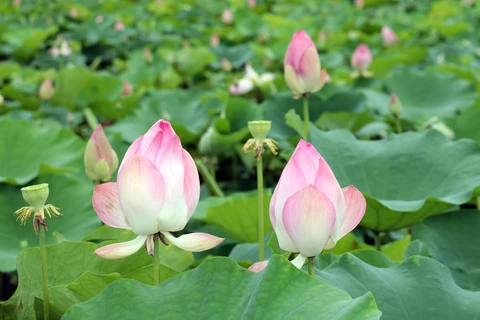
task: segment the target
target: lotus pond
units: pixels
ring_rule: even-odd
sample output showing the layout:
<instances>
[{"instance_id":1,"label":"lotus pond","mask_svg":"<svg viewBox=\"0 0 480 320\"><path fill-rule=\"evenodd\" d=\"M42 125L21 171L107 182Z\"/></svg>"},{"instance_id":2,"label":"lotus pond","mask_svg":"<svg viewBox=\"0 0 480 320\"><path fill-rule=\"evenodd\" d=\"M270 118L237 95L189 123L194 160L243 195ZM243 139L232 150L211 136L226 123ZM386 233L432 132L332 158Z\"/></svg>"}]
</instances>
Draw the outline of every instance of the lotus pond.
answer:
<instances>
[{"instance_id":1,"label":"lotus pond","mask_svg":"<svg viewBox=\"0 0 480 320\"><path fill-rule=\"evenodd\" d=\"M469 0L416 1L404 0L231 0L227 1L167 0L89 0L53 1L3 0L0 9L0 319L470 319L480 319L480 55L480 3Z\"/></svg>"}]
</instances>

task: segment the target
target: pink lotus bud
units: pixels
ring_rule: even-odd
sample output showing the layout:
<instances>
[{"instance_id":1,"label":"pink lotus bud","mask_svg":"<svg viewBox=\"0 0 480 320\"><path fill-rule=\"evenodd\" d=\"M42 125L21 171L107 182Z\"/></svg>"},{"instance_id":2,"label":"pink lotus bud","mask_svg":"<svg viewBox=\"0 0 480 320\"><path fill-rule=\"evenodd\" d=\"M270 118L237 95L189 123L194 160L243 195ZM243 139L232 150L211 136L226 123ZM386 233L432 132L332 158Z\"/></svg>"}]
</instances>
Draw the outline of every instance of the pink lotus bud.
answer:
<instances>
[{"instance_id":1,"label":"pink lotus bud","mask_svg":"<svg viewBox=\"0 0 480 320\"><path fill-rule=\"evenodd\" d=\"M397 96L393 93L390 95L390 99L389 108L393 116L397 118L401 112L402 110L402 105L400 101Z\"/></svg>"},{"instance_id":2,"label":"pink lotus bud","mask_svg":"<svg viewBox=\"0 0 480 320\"><path fill-rule=\"evenodd\" d=\"M233 12L229 9L225 9L222 14L221 19L224 24L228 25L233 23Z\"/></svg>"},{"instance_id":3,"label":"pink lotus bud","mask_svg":"<svg viewBox=\"0 0 480 320\"><path fill-rule=\"evenodd\" d=\"M53 85L51 79L48 78L44 80L40 86L39 91L39 95L40 99L45 100L50 100L52 97L54 93L54 90Z\"/></svg>"},{"instance_id":4,"label":"pink lotus bud","mask_svg":"<svg viewBox=\"0 0 480 320\"><path fill-rule=\"evenodd\" d=\"M218 47L220 43L220 39L218 34L216 33L214 34L212 34L210 40L210 45L213 47Z\"/></svg>"},{"instance_id":5,"label":"pink lotus bud","mask_svg":"<svg viewBox=\"0 0 480 320\"><path fill-rule=\"evenodd\" d=\"M93 133L87 144L87 145L84 157L85 170L88 177L95 181L104 181L102 182L110 181L118 166L118 158L115 152L112 148L105 134L101 125L99 125Z\"/></svg>"},{"instance_id":6,"label":"pink lotus bud","mask_svg":"<svg viewBox=\"0 0 480 320\"><path fill-rule=\"evenodd\" d=\"M319 42L325 42L327 39L327 33L325 31L321 31L320 33L319 31Z\"/></svg>"},{"instance_id":7,"label":"pink lotus bud","mask_svg":"<svg viewBox=\"0 0 480 320\"><path fill-rule=\"evenodd\" d=\"M230 72L232 70L232 66L230 62L227 58L222 58L221 61L222 70L226 72Z\"/></svg>"},{"instance_id":8,"label":"pink lotus bud","mask_svg":"<svg viewBox=\"0 0 480 320\"><path fill-rule=\"evenodd\" d=\"M363 8L364 6L364 0L355 0L354 3L354 5L358 8Z\"/></svg>"},{"instance_id":9,"label":"pink lotus bud","mask_svg":"<svg viewBox=\"0 0 480 320\"><path fill-rule=\"evenodd\" d=\"M383 26L381 30L381 34L383 39L383 44L386 46L392 45L396 43L397 41L397 37L395 33L392 29L387 26Z\"/></svg>"},{"instance_id":10,"label":"pink lotus bud","mask_svg":"<svg viewBox=\"0 0 480 320\"><path fill-rule=\"evenodd\" d=\"M126 80L123 80L123 86L122 95L127 96L133 93L133 88L131 84Z\"/></svg>"},{"instance_id":11,"label":"pink lotus bud","mask_svg":"<svg viewBox=\"0 0 480 320\"><path fill-rule=\"evenodd\" d=\"M98 23L100 23L104 21L104 17L102 15L98 15L97 17L96 15L95 21Z\"/></svg>"},{"instance_id":12,"label":"pink lotus bud","mask_svg":"<svg viewBox=\"0 0 480 320\"><path fill-rule=\"evenodd\" d=\"M120 21L117 21L114 25L114 30L119 31L121 31L125 29L125 26L123 22L119 20Z\"/></svg>"},{"instance_id":13,"label":"pink lotus bud","mask_svg":"<svg viewBox=\"0 0 480 320\"><path fill-rule=\"evenodd\" d=\"M75 7L71 7L69 10L69 13L70 17L75 18L78 16L78 11Z\"/></svg>"},{"instance_id":14,"label":"pink lotus bud","mask_svg":"<svg viewBox=\"0 0 480 320\"><path fill-rule=\"evenodd\" d=\"M366 201L361 192L353 186L341 188L332 171L327 163L309 142L302 140L298 144L294 153L284 169L274 192L270 205L270 218L281 248L287 251L300 253L294 263L297 267L301 267L307 258L315 256L321 253L323 249L331 249L337 241L357 226L364 215L366 208Z\"/></svg>"},{"instance_id":15,"label":"pink lotus bud","mask_svg":"<svg viewBox=\"0 0 480 320\"><path fill-rule=\"evenodd\" d=\"M360 44L355 50L351 57L351 63L352 67L360 71L362 71L366 70L371 63L372 61L372 55L367 45L365 44Z\"/></svg>"},{"instance_id":16,"label":"pink lotus bud","mask_svg":"<svg viewBox=\"0 0 480 320\"><path fill-rule=\"evenodd\" d=\"M248 0L248 5L250 8L254 8L256 5L256 0Z\"/></svg>"},{"instance_id":17,"label":"pink lotus bud","mask_svg":"<svg viewBox=\"0 0 480 320\"><path fill-rule=\"evenodd\" d=\"M298 97L306 93L312 93L321 89L325 82L326 73L325 70L321 71L320 60L314 43L305 31L299 31L294 33L291 41L288 47L284 61L284 74L287 84L292 91L294 96Z\"/></svg>"},{"instance_id":18,"label":"pink lotus bud","mask_svg":"<svg viewBox=\"0 0 480 320\"><path fill-rule=\"evenodd\" d=\"M153 252L153 237L162 235L171 243L185 250L196 252L208 250L225 240L205 233L195 233L183 235L178 238L174 237L171 232L182 230L194 212L199 200L200 188L198 172L192 157L182 146L179 138L169 123L164 120L160 120L151 127L146 134L134 141L127 151L121 163L116 183L105 183L95 187L93 197L93 206L99 217L105 224L117 228L130 229L139 236L134 240L105 246L96 250L96 254L107 259L117 259L133 254L146 244L149 252Z\"/></svg>"},{"instance_id":19,"label":"pink lotus bud","mask_svg":"<svg viewBox=\"0 0 480 320\"><path fill-rule=\"evenodd\" d=\"M13 4L15 7L19 7L21 4L21 0L13 0Z\"/></svg>"}]
</instances>

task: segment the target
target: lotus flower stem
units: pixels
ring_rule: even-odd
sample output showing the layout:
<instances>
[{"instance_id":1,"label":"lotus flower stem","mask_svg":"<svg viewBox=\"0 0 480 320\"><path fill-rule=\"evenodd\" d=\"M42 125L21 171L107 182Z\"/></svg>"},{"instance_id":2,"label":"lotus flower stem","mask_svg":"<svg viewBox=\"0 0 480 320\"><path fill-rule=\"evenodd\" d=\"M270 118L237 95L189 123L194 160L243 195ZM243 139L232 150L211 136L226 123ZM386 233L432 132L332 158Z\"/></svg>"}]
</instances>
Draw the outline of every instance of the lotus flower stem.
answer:
<instances>
[{"instance_id":1,"label":"lotus flower stem","mask_svg":"<svg viewBox=\"0 0 480 320\"><path fill-rule=\"evenodd\" d=\"M264 228L263 199L264 195L263 188L263 158L261 154L257 160L257 178L258 200L258 234L259 256L259 261L264 261Z\"/></svg>"},{"instance_id":2,"label":"lotus flower stem","mask_svg":"<svg viewBox=\"0 0 480 320\"><path fill-rule=\"evenodd\" d=\"M46 247L45 232L44 227L39 225L38 227L39 231L39 238L41 255L42 261L43 295L44 315L44 319L47 320L49 319L49 300L48 281L47 258ZM34 222L37 223L37 221Z\"/></svg>"},{"instance_id":3,"label":"lotus flower stem","mask_svg":"<svg viewBox=\"0 0 480 320\"><path fill-rule=\"evenodd\" d=\"M225 197L224 193L222 191L213 177L210 173L201 159L195 158L195 163L200 173L207 184L214 194L219 197Z\"/></svg>"},{"instance_id":4,"label":"lotus flower stem","mask_svg":"<svg viewBox=\"0 0 480 320\"><path fill-rule=\"evenodd\" d=\"M374 241L376 250L380 251L381 253L381 246L382 248L380 233L375 231L373 232L374 236Z\"/></svg>"},{"instance_id":5,"label":"lotus flower stem","mask_svg":"<svg viewBox=\"0 0 480 320\"><path fill-rule=\"evenodd\" d=\"M309 126L310 122L309 117L309 108L308 99L305 95L303 103L303 108L305 127L305 135L303 138L307 141L308 141L309 133Z\"/></svg>"},{"instance_id":6,"label":"lotus flower stem","mask_svg":"<svg viewBox=\"0 0 480 320\"><path fill-rule=\"evenodd\" d=\"M154 249L153 264L152 268L153 272L153 277L154 285L158 285L160 282L160 237L158 234L156 237L155 235L154 245Z\"/></svg>"},{"instance_id":7,"label":"lotus flower stem","mask_svg":"<svg viewBox=\"0 0 480 320\"><path fill-rule=\"evenodd\" d=\"M403 132L401 125L400 120L397 116L395 119L396 123L396 128L398 134L399 132L399 134Z\"/></svg>"},{"instance_id":8,"label":"lotus flower stem","mask_svg":"<svg viewBox=\"0 0 480 320\"><path fill-rule=\"evenodd\" d=\"M98 127L99 124L97 119L95 115L91 109L89 108L85 108L84 111L84 115L87 122L91 129L94 130Z\"/></svg>"},{"instance_id":9,"label":"lotus flower stem","mask_svg":"<svg viewBox=\"0 0 480 320\"><path fill-rule=\"evenodd\" d=\"M308 274L312 276L315 276L315 268L314 270L315 257L309 257L308 260Z\"/></svg>"}]
</instances>

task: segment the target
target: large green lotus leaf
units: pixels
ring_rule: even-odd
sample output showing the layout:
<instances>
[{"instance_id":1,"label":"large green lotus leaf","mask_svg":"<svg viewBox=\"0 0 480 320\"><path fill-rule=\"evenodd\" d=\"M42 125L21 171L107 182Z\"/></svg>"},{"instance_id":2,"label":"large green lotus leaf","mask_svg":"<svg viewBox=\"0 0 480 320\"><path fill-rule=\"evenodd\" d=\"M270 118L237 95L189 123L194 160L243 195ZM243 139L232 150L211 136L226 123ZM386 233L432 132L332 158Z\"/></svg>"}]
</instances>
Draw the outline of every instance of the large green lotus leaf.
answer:
<instances>
[{"instance_id":1,"label":"large green lotus leaf","mask_svg":"<svg viewBox=\"0 0 480 320\"><path fill-rule=\"evenodd\" d=\"M449 116L454 115L459 111L467 109L471 107L475 104L477 97L477 93L473 84L454 75L450 74L446 74L430 71L422 71L411 69L396 69L386 80L386 85L391 93L395 93L399 98L403 107L400 117L406 119L416 122L420 121L424 121L434 116Z\"/></svg>"},{"instance_id":2,"label":"large green lotus leaf","mask_svg":"<svg viewBox=\"0 0 480 320\"><path fill-rule=\"evenodd\" d=\"M30 27L19 27L18 25L12 27L1 35L1 40L8 45L8 51L3 53L13 54L21 59L27 59L34 55L42 46L46 38L53 34L58 30L57 26L52 25L48 28L43 29Z\"/></svg>"},{"instance_id":3,"label":"large green lotus leaf","mask_svg":"<svg viewBox=\"0 0 480 320\"><path fill-rule=\"evenodd\" d=\"M316 270L316 278L328 282L347 292L354 298L363 296L369 291L373 294L384 319L388 320L407 319L478 319L478 306L480 302L480 292L466 292L455 284L447 267L433 259L419 256L412 257L397 266L389 267L377 267L365 262L351 254L347 253L322 270Z\"/></svg>"},{"instance_id":4,"label":"large green lotus leaf","mask_svg":"<svg viewBox=\"0 0 480 320\"><path fill-rule=\"evenodd\" d=\"M94 185L88 179L82 180L62 175L43 175L34 183L49 183L49 196L47 203L59 207L63 217L47 218L49 231L47 235L47 244L55 243L52 232L57 231L70 240L80 240L86 234L94 230L102 224L92 207L91 200ZM12 271L16 269L15 262L16 256L25 248L40 245L33 229L33 216L28 220L25 227L21 224L12 213L18 209L28 205L23 199L20 189L6 185L0 185L0 207L2 208L0 216L0 271Z\"/></svg>"},{"instance_id":5,"label":"large green lotus leaf","mask_svg":"<svg viewBox=\"0 0 480 320\"><path fill-rule=\"evenodd\" d=\"M33 122L19 119L1 118L0 123L0 182L22 185L27 183L38 176L42 172L66 172L82 166L84 143L72 132L64 128L59 124L53 121L43 121Z\"/></svg>"},{"instance_id":6,"label":"large green lotus leaf","mask_svg":"<svg viewBox=\"0 0 480 320\"><path fill-rule=\"evenodd\" d=\"M215 225L240 242L254 242L258 241L258 224L257 201L257 192L247 192L245 193L235 193L226 197L224 201L216 205L209 206L206 211L206 221ZM264 235L272 230L269 215L269 206L271 195L266 193L263 199L264 207L263 211L264 215Z\"/></svg>"},{"instance_id":7,"label":"large green lotus leaf","mask_svg":"<svg viewBox=\"0 0 480 320\"><path fill-rule=\"evenodd\" d=\"M120 133L127 142L132 142L147 131L155 122L161 119L169 120L177 133L180 137L183 143L193 142L206 126L209 119L208 106L202 102L202 92L197 91L173 90L155 91L146 100L145 104L140 108L136 110L134 114L117 123L111 127L111 131Z\"/></svg>"},{"instance_id":8,"label":"large green lotus leaf","mask_svg":"<svg viewBox=\"0 0 480 320\"><path fill-rule=\"evenodd\" d=\"M480 108L472 108L463 112L459 115L453 117L443 118L442 120L448 127L454 131L456 139L463 138L469 138L475 140L480 144L480 132L478 124L478 119L480 119Z\"/></svg>"},{"instance_id":9,"label":"large green lotus leaf","mask_svg":"<svg viewBox=\"0 0 480 320\"><path fill-rule=\"evenodd\" d=\"M352 299L344 292L333 286L317 280L300 271L284 258L279 256L273 256L265 271L254 273L246 270L228 258L213 258L206 261L194 270L181 274L154 287L130 280L117 281L91 300L74 306L67 311L63 319L101 319L106 317L113 318L158 318L159 311L163 317L170 319L303 319L311 318L320 319L379 319L380 315L372 296L368 293L356 299Z\"/></svg>"},{"instance_id":10,"label":"large green lotus leaf","mask_svg":"<svg viewBox=\"0 0 480 320\"><path fill-rule=\"evenodd\" d=\"M449 268L456 283L465 290L476 291L480 291L480 253L476 244L480 243L480 235L479 231L480 221L480 211L469 209L463 209L427 219L422 223L413 228L412 238L419 240L427 245L429 254L435 259L447 266Z\"/></svg>"},{"instance_id":11,"label":"large green lotus leaf","mask_svg":"<svg viewBox=\"0 0 480 320\"><path fill-rule=\"evenodd\" d=\"M480 146L473 141L465 139L453 142L434 130L418 133L410 132L399 135L391 134L385 140L371 141L359 141L347 130L338 130L324 132L312 127L311 136L312 143L330 165L342 187L354 184L367 198L367 211L360 225L376 231L389 231L419 223L428 216L444 212L450 207L468 202L473 195L477 194L476 190L480 185Z\"/></svg>"},{"instance_id":12,"label":"large green lotus leaf","mask_svg":"<svg viewBox=\"0 0 480 320\"><path fill-rule=\"evenodd\" d=\"M225 118L229 120L230 124L230 131L235 132L248 127L248 121L261 120L262 116L262 112L260 106L250 101L239 97L235 97L230 99L227 103L225 107Z\"/></svg>"},{"instance_id":13,"label":"large green lotus leaf","mask_svg":"<svg viewBox=\"0 0 480 320\"><path fill-rule=\"evenodd\" d=\"M148 282L148 278L140 271L151 265L152 259L143 248L134 254L120 260L105 260L95 255L94 251L101 245L85 242L75 242L63 241L56 245L47 247L47 256L49 283L51 287L56 286L67 285L73 282L87 271L98 274L109 274L115 272L123 276L131 277ZM15 293L8 301L0 305L0 310L13 319L34 319L34 296L42 296L42 273L41 256L39 248L30 248L21 252L17 258L17 264L19 279L19 284ZM176 272L165 266L161 270L173 276Z\"/></svg>"}]
</instances>

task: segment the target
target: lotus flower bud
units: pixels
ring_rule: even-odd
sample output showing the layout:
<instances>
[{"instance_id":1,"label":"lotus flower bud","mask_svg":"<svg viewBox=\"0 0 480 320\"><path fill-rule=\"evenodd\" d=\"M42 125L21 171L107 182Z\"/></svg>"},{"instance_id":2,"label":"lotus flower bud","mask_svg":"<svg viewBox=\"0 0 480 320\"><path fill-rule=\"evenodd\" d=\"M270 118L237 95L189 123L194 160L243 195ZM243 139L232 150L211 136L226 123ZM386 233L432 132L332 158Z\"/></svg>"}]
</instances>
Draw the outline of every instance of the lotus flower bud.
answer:
<instances>
[{"instance_id":1,"label":"lotus flower bud","mask_svg":"<svg viewBox=\"0 0 480 320\"><path fill-rule=\"evenodd\" d=\"M230 72L232 70L232 66L230 62L227 58L225 58L225 57L221 59L221 62L222 70L226 72Z\"/></svg>"},{"instance_id":2,"label":"lotus flower bud","mask_svg":"<svg viewBox=\"0 0 480 320\"><path fill-rule=\"evenodd\" d=\"M104 181L102 182L110 181L118 166L118 158L115 152L112 148L105 134L101 125L99 125L93 133L87 144L84 158L85 170L88 177L95 181Z\"/></svg>"},{"instance_id":3,"label":"lotus flower bud","mask_svg":"<svg viewBox=\"0 0 480 320\"><path fill-rule=\"evenodd\" d=\"M153 56L151 51L150 48L146 47L143 50L143 56L146 62L148 63L152 63L153 61Z\"/></svg>"},{"instance_id":4,"label":"lotus flower bud","mask_svg":"<svg viewBox=\"0 0 480 320\"><path fill-rule=\"evenodd\" d=\"M390 95L390 99L389 108L392 114L395 118L398 118L402 110L402 106L400 101L397 96L393 93Z\"/></svg>"},{"instance_id":5,"label":"lotus flower bud","mask_svg":"<svg viewBox=\"0 0 480 320\"><path fill-rule=\"evenodd\" d=\"M0 105L1 107L4 103L4 99L3 95L0 94Z\"/></svg>"},{"instance_id":6,"label":"lotus flower bud","mask_svg":"<svg viewBox=\"0 0 480 320\"><path fill-rule=\"evenodd\" d=\"M332 171L327 163L309 142L302 140L298 144L294 153L284 169L274 192L270 205L270 216L271 222L277 236L280 248L287 251L300 253L293 263L300 268L307 258L315 256L321 253L323 249L331 249L337 241L357 226L363 217L366 209L366 201L361 192L353 186L341 188Z\"/></svg>"},{"instance_id":7,"label":"lotus flower bud","mask_svg":"<svg viewBox=\"0 0 480 320\"><path fill-rule=\"evenodd\" d=\"M359 71L362 71L366 70L371 63L372 61L372 55L367 45L365 44L360 44L355 50L351 57L351 63L352 67Z\"/></svg>"},{"instance_id":8,"label":"lotus flower bud","mask_svg":"<svg viewBox=\"0 0 480 320\"><path fill-rule=\"evenodd\" d=\"M364 0L355 0L354 3L354 4L357 8L361 8L360 9L364 7Z\"/></svg>"},{"instance_id":9,"label":"lotus flower bud","mask_svg":"<svg viewBox=\"0 0 480 320\"><path fill-rule=\"evenodd\" d=\"M381 34L383 39L383 44L386 46L394 45L397 41L397 37L395 33L392 29L387 26L383 26L381 30Z\"/></svg>"},{"instance_id":10,"label":"lotus flower bud","mask_svg":"<svg viewBox=\"0 0 480 320\"><path fill-rule=\"evenodd\" d=\"M233 12L229 9L225 9L222 14L221 19L224 24L229 25L233 23Z\"/></svg>"},{"instance_id":11,"label":"lotus flower bud","mask_svg":"<svg viewBox=\"0 0 480 320\"><path fill-rule=\"evenodd\" d=\"M123 86L122 95L127 96L131 95L133 91L133 87L132 86L127 80L123 80Z\"/></svg>"},{"instance_id":12,"label":"lotus flower bud","mask_svg":"<svg viewBox=\"0 0 480 320\"><path fill-rule=\"evenodd\" d=\"M114 30L119 31L121 31L125 29L125 26L123 22L119 20L120 21L116 21L116 23L114 25Z\"/></svg>"},{"instance_id":13,"label":"lotus flower bud","mask_svg":"<svg viewBox=\"0 0 480 320\"><path fill-rule=\"evenodd\" d=\"M248 0L248 5L250 8L254 8L256 5L256 0Z\"/></svg>"},{"instance_id":14,"label":"lotus flower bud","mask_svg":"<svg viewBox=\"0 0 480 320\"><path fill-rule=\"evenodd\" d=\"M200 196L200 183L197 169L193 159L187 151L183 149L179 138L169 123L164 120L160 120L151 127L145 135L139 137L128 149L120 167L116 183L111 182L95 186L93 197L93 206L99 217L105 224L117 228L130 229L139 236L135 240L109 245L96 250L96 254L106 259L117 259L133 254L146 244L148 252L153 255L154 244L153 239L157 237L185 250L196 252L207 250L221 243L224 239L204 233L197 233L185 234L177 238L170 233L183 229L195 210Z\"/></svg>"},{"instance_id":15,"label":"lotus flower bud","mask_svg":"<svg viewBox=\"0 0 480 320\"><path fill-rule=\"evenodd\" d=\"M39 93L39 95L40 99L45 100L50 100L52 97L54 93L54 90L53 85L51 79L45 79L40 86Z\"/></svg>"},{"instance_id":16,"label":"lotus flower bud","mask_svg":"<svg viewBox=\"0 0 480 320\"><path fill-rule=\"evenodd\" d=\"M100 23L104 21L104 17L102 15L98 15L97 17L96 15L95 21L98 23Z\"/></svg>"},{"instance_id":17,"label":"lotus flower bud","mask_svg":"<svg viewBox=\"0 0 480 320\"><path fill-rule=\"evenodd\" d=\"M214 34L212 34L210 40L210 45L213 47L218 47L220 43L220 39L218 34L216 33Z\"/></svg>"},{"instance_id":18,"label":"lotus flower bud","mask_svg":"<svg viewBox=\"0 0 480 320\"><path fill-rule=\"evenodd\" d=\"M300 97L301 95L315 92L321 89L325 83L326 71L321 69L320 60L315 45L305 31L299 31L294 33L291 41L288 47L284 61L284 74L287 84L296 98Z\"/></svg>"}]
</instances>

